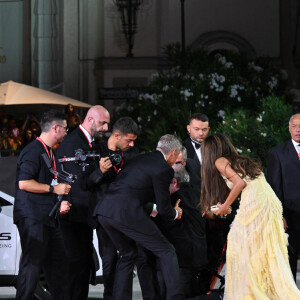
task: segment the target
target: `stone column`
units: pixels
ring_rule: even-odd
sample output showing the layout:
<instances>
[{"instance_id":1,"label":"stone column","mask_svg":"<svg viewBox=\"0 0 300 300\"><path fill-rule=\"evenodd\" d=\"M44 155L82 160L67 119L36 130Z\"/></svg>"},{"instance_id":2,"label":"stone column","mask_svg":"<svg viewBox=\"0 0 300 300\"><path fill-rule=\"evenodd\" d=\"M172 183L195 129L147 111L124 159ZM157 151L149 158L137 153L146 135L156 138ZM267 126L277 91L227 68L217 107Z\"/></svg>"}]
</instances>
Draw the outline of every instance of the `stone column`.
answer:
<instances>
[{"instance_id":1,"label":"stone column","mask_svg":"<svg viewBox=\"0 0 300 300\"><path fill-rule=\"evenodd\" d=\"M35 0L33 10L34 19L33 20L33 44L33 83L34 85L44 89L48 89L54 86L59 82L58 73L58 37L57 22L56 18L58 13L56 0Z\"/></svg>"}]
</instances>

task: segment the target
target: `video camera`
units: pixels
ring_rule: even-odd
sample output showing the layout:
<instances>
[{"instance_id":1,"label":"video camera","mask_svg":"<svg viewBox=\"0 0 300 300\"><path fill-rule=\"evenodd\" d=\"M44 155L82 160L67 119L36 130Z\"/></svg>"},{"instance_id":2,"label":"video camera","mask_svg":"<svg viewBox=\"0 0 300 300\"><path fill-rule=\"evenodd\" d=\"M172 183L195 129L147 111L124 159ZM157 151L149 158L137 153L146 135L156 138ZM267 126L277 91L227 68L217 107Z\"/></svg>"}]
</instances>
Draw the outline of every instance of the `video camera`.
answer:
<instances>
[{"instance_id":1,"label":"video camera","mask_svg":"<svg viewBox=\"0 0 300 300\"><path fill-rule=\"evenodd\" d=\"M81 149L76 149L74 157L65 157L58 159L59 163L64 164L62 163L69 162L73 162L78 163L81 167L82 165L82 170L85 171L86 166L88 166L91 162L96 160L100 160L101 157L100 154L96 154L95 152L88 151L86 152ZM112 154L108 157L111 161L112 165L118 165L120 164L122 160L122 156L118 154Z\"/></svg>"},{"instance_id":2,"label":"video camera","mask_svg":"<svg viewBox=\"0 0 300 300\"><path fill-rule=\"evenodd\" d=\"M74 183L77 178L77 176L73 174L66 172L63 168L63 166L61 166L62 171L60 172L59 173L56 169L55 171L52 166L48 156L47 153L43 153L42 156L50 172L59 178L62 182L63 183L68 184L70 185ZM58 209L60 206L63 196L64 195L59 195L57 196L58 200L57 202L51 210L49 214L50 217L56 217Z\"/></svg>"},{"instance_id":3,"label":"video camera","mask_svg":"<svg viewBox=\"0 0 300 300\"><path fill-rule=\"evenodd\" d=\"M95 152L85 152L81 149L77 149L76 151L75 149L75 153L74 157L65 157L58 159L58 160L62 167L63 167L63 163L68 162L73 162L78 163L81 167L82 165L82 170L85 171L86 166L88 166L89 165L91 161L95 161L96 159L100 159L100 154L96 154Z\"/></svg>"},{"instance_id":4,"label":"video camera","mask_svg":"<svg viewBox=\"0 0 300 300\"><path fill-rule=\"evenodd\" d=\"M75 149L75 153L74 157L64 157L59 159L60 164L61 163L74 161L72 162L83 162L93 160L100 159L100 154L96 154L95 152L89 152L91 151L85 152L81 149L77 149L76 151Z\"/></svg>"},{"instance_id":5,"label":"video camera","mask_svg":"<svg viewBox=\"0 0 300 300\"><path fill-rule=\"evenodd\" d=\"M82 168L83 173L86 167L90 165L91 161L100 160L101 156L92 151L85 152L81 149L76 149L74 157L65 157L58 159L61 166L61 173L53 169L50 161L46 153L43 153L42 156L50 172L59 178L63 183L71 185L74 183L77 178L77 175L72 174L65 171L63 165L66 162L73 162L78 163ZM112 154L108 156L111 161L112 165L116 166L120 164L122 160L122 156L118 154ZM52 209L49 214L50 217L56 217L57 212L62 200L63 195L58 195L58 201Z\"/></svg>"}]
</instances>

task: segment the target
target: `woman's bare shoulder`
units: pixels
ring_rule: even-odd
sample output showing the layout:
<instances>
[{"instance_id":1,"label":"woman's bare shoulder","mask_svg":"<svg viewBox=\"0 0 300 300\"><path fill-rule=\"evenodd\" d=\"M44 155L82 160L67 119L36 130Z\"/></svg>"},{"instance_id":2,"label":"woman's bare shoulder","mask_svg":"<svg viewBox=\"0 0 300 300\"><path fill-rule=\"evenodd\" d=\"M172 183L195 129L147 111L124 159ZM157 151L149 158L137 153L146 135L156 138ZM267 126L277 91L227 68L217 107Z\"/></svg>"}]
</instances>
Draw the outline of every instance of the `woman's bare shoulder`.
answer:
<instances>
[{"instance_id":1,"label":"woman's bare shoulder","mask_svg":"<svg viewBox=\"0 0 300 300\"><path fill-rule=\"evenodd\" d=\"M231 163L229 161L228 159L224 157L222 157L218 158L215 162L215 165L218 169L220 166L220 168L224 167L224 168Z\"/></svg>"},{"instance_id":2,"label":"woman's bare shoulder","mask_svg":"<svg viewBox=\"0 0 300 300\"><path fill-rule=\"evenodd\" d=\"M228 178L232 176L232 174L234 174L236 173L232 170L230 162L227 158L223 157L219 157L215 162L215 165L217 169L221 174L223 177Z\"/></svg>"}]
</instances>

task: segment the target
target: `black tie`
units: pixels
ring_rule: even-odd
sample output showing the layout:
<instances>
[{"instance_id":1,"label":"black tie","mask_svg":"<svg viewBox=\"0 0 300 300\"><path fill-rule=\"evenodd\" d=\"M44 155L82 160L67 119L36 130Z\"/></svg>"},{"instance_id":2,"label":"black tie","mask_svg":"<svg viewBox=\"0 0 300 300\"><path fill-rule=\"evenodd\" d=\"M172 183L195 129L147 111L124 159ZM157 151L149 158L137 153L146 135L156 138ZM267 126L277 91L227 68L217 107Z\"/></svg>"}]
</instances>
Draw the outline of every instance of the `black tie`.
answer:
<instances>
[{"instance_id":1,"label":"black tie","mask_svg":"<svg viewBox=\"0 0 300 300\"><path fill-rule=\"evenodd\" d=\"M196 149L199 149L201 146L201 144L193 141L194 144Z\"/></svg>"}]
</instances>

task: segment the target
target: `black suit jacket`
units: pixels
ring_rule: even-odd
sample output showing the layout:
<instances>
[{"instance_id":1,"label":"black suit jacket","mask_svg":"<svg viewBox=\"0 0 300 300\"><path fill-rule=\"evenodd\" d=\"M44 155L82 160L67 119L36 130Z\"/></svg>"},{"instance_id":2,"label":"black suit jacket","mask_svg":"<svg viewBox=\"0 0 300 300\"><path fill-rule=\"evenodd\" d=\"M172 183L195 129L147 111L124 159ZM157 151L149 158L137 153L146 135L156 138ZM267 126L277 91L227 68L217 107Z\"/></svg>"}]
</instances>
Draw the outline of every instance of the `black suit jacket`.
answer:
<instances>
[{"instance_id":1,"label":"black suit jacket","mask_svg":"<svg viewBox=\"0 0 300 300\"><path fill-rule=\"evenodd\" d=\"M121 166L117 166L116 165L116 170L112 166L104 175L99 168L94 169L90 167L85 174L83 179L82 184L83 189L87 191L89 190L96 191L91 198L89 210L90 210L90 215L89 220L90 224L93 228L97 227L98 223L97 219L93 217L93 213L98 203L102 201L104 194L110 185L115 179L118 173L115 171L122 167L123 170L129 160L137 156L138 154L138 150L134 148L129 149L129 150L124 152L120 151L113 151L109 150L107 145L107 141L104 141L95 145L96 153L99 153L101 157L108 157L112 154L118 154L122 156L122 162Z\"/></svg>"},{"instance_id":2,"label":"black suit jacket","mask_svg":"<svg viewBox=\"0 0 300 300\"><path fill-rule=\"evenodd\" d=\"M298 157L297 153L291 140L280 145L275 147L270 150L269 159L266 178L269 183L276 194L283 204L284 216L288 213L286 212L291 211L297 212L300 216L300 161ZM299 229L300 227L300 217L299 219Z\"/></svg>"},{"instance_id":3,"label":"black suit jacket","mask_svg":"<svg viewBox=\"0 0 300 300\"><path fill-rule=\"evenodd\" d=\"M157 234L157 227L151 220L144 208L146 203L156 200L157 208L159 214L169 219L175 219L176 213L171 204L169 192L169 186L174 173L173 169L168 165L161 152L157 151L151 153L141 154L127 164L126 168L121 171L110 185L103 198L102 202L97 204L94 215L101 215L113 219L134 230L147 234Z\"/></svg>"},{"instance_id":4,"label":"black suit jacket","mask_svg":"<svg viewBox=\"0 0 300 300\"><path fill-rule=\"evenodd\" d=\"M69 173L77 175L77 179L73 185L66 199L72 204L71 208L68 214L67 214L62 217L70 221L81 222L88 222L90 215L90 209L89 207L91 203L94 191L93 189L86 190L83 188L83 184L85 173L80 165L76 163L72 162L65 162L64 165L64 169ZM57 153L59 158L64 157L74 157L76 149L81 149L84 151L92 151L96 149L90 147L86 137L79 127L78 127L65 137L65 138L58 148ZM90 164L90 166L86 170L86 172L92 173L92 171L96 173L99 172L99 163L96 161Z\"/></svg>"},{"instance_id":5,"label":"black suit jacket","mask_svg":"<svg viewBox=\"0 0 300 300\"><path fill-rule=\"evenodd\" d=\"M178 259L179 266L183 268L188 268L199 269L208 263L207 256L206 227L206 221L198 210L189 203L179 190L171 196L171 201L172 205L175 205L177 200L181 198L180 206L183 210L183 214L181 220L167 220L163 219L158 215L155 219L157 218L156 222L162 232L173 245L174 245Z\"/></svg>"},{"instance_id":6,"label":"black suit jacket","mask_svg":"<svg viewBox=\"0 0 300 300\"><path fill-rule=\"evenodd\" d=\"M190 193L187 195L187 199L191 199L194 206L194 207L198 207L200 201L201 189L201 165L198 157L193 146L190 138L188 138L183 142L183 146L185 146L187 150L187 161L186 168L190 176L190 180L188 188L186 192Z\"/></svg>"}]
</instances>

